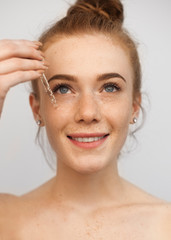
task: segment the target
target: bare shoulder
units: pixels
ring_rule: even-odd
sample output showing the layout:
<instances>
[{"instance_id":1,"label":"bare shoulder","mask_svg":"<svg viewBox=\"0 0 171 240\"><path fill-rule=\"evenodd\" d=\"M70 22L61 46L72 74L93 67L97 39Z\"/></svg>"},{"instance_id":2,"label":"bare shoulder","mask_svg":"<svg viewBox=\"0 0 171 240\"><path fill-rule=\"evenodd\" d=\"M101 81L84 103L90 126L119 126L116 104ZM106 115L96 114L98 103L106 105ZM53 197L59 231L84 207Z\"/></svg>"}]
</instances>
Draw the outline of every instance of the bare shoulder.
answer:
<instances>
[{"instance_id":1,"label":"bare shoulder","mask_svg":"<svg viewBox=\"0 0 171 240\"><path fill-rule=\"evenodd\" d=\"M14 226L15 228L15 217L14 219L15 214L14 214L17 210L16 206L17 200L18 197L14 195L10 194L0 194L0 234L1 234L0 236L7 231L8 231L7 227Z\"/></svg>"},{"instance_id":2,"label":"bare shoulder","mask_svg":"<svg viewBox=\"0 0 171 240\"><path fill-rule=\"evenodd\" d=\"M19 213L24 213L24 214L28 211L29 213L29 209L34 207L35 206L40 206L40 203L44 201L45 201L49 192L49 185L47 181L46 183L31 191L20 196L18 196L11 194L0 194L0 216L14 213L18 212L17 213L17 217Z\"/></svg>"},{"instance_id":3,"label":"bare shoulder","mask_svg":"<svg viewBox=\"0 0 171 240\"><path fill-rule=\"evenodd\" d=\"M43 209L44 206L42 206L41 201L41 195L38 190L36 191L35 189L35 191L19 196L14 195L10 194L0 194L0 239L7 239L12 236L13 236L13 239L18 239L20 235L25 229L31 223L33 219L35 219L36 212L41 212L37 210L40 208Z\"/></svg>"},{"instance_id":4,"label":"bare shoulder","mask_svg":"<svg viewBox=\"0 0 171 240\"><path fill-rule=\"evenodd\" d=\"M9 213L11 213L13 208L15 209L15 207L18 197L14 195L10 194L0 194L0 222L1 222L3 217L3 219L8 216Z\"/></svg>"},{"instance_id":5,"label":"bare shoulder","mask_svg":"<svg viewBox=\"0 0 171 240\"><path fill-rule=\"evenodd\" d=\"M18 197L14 195L10 194L0 194L0 215L1 217L3 213L7 213L5 212L10 208L8 207L13 206L16 201Z\"/></svg>"},{"instance_id":6,"label":"bare shoulder","mask_svg":"<svg viewBox=\"0 0 171 240\"><path fill-rule=\"evenodd\" d=\"M149 218L150 219L149 224L150 222L151 228L150 226L151 232L151 236L154 236L154 239L170 240L171 238L171 203L170 203L163 201L160 202L160 200L154 198L154 202L152 202L146 205L145 210L145 211L147 214L146 216L147 222Z\"/></svg>"},{"instance_id":7,"label":"bare shoulder","mask_svg":"<svg viewBox=\"0 0 171 240\"><path fill-rule=\"evenodd\" d=\"M152 227L152 231L154 230L157 234L159 239L167 240L171 240L171 203L152 195L149 193L141 189L133 184L129 182L126 182L127 185L132 197L133 203L135 198L136 199L135 210L139 211L140 215L144 215L146 219L150 219Z\"/></svg>"},{"instance_id":8,"label":"bare shoulder","mask_svg":"<svg viewBox=\"0 0 171 240\"><path fill-rule=\"evenodd\" d=\"M161 218L161 225L163 230L162 232L163 236L162 234L162 239L167 239L165 240L169 239L167 240L171 239L171 203L166 203L168 204L164 204L159 207L160 214Z\"/></svg>"},{"instance_id":9,"label":"bare shoulder","mask_svg":"<svg viewBox=\"0 0 171 240\"><path fill-rule=\"evenodd\" d=\"M159 203L154 205L154 209L158 215L161 221L161 224L164 224L164 226L169 226L171 232L171 203L167 202L163 202L165 203Z\"/></svg>"},{"instance_id":10,"label":"bare shoulder","mask_svg":"<svg viewBox=\"0 0 171 240\"><path fill-rule=\"evenodd\" d=\"M127 195L130 202L144 203L149 204L159 204L166 203L166 201L159 198L151 194L139 187L133 183L121 177L121 181Z\"/></svg>"}]
</instances>

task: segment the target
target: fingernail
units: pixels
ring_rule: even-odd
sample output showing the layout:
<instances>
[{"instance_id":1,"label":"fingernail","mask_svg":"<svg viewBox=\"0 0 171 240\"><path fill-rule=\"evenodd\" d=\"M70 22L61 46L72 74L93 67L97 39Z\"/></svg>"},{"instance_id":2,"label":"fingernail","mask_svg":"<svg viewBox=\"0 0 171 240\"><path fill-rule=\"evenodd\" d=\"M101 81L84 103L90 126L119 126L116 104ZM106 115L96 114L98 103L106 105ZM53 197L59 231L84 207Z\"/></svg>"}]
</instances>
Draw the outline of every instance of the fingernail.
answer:
<instances>
[{"instance_id":1,"label":"fingernail","mask_svg":"<svg viewBox=\"0 0 171 240\"><path fill-rule=\"evenodd\" d=\"M42 61L42 62L44 66L48 67L49 66L50 66L48 62L45 60Z\"/></svg>"},{"instance_id":2,"label":"fingernail","mask_svg":"<svg viewBox=\"0 0 171 240\"><path fill-rule=\"evenodd\" d=\"M47 66L43 66L43 69L47 70L49 68Z\"/></svg>"},{"instance_id":3,"label":"fingernail","mask_svg":"<svg viewBox=\"0 0 171 240\"><path fill-rule=\"evenodd\" d=\"M42 46L43 44L41 42L37 41L33 41L33 43L39 46Z\"/></svg>"},{"instance_id":4,"label":"fingernail","mask_svg":"<svg viewBox=\"0 0 171 240\"><path fill-rule=\"evenodd\" d=\"M36 71L40 74L42 74L46 71L42 70L38 70Z\"/></svg>"}]
</instances>

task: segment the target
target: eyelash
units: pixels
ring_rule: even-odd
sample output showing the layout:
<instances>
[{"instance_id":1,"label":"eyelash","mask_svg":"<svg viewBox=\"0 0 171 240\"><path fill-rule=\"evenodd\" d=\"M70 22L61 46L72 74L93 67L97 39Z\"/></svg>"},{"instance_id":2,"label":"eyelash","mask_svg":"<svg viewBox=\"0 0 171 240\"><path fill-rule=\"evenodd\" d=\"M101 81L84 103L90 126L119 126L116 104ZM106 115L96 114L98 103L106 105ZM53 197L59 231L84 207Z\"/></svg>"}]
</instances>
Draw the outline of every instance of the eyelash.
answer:
<instances>
[{"instance_id":1,"label":"eyelash","mask_svg":"<svg viewBox=\"0 0 171 240\"><path fill-rule=\"evenodd\" d=\"M109 83L111 82L107 83L103 85L103 89L107 87L113 86L112 87L116 88L116 91L120 91L121 89L118 84L114 83ZM114 92L115 92L115 91L114 90ZM111 93L112 93L112 92L111 91Z\"/></svg>"},{"instance_id":2,"label":"eyelash","mask_svg":"<svg viewBox=\"0 0 171 240\"><path fill-rule=\"evenodd\" d=\"M60 88L61 87L65 87L71 90L71 88L68 84L60 83L56 85L55 86L52 90L53 93L56 93Z\"/></svg>"},{"instance_id":3,"label":"eyelash","mask_svg":"<svg viewBox=\"0 0 171 240\"><path fill-rule=\"evenodd\" d=\"M71 86L67 84L63 83L59 83L56 85L55 86L52 90L53 93L56 93L61 87L65 87L69 89L70 90L71 90ZM113 83L109 83L111 82L104 84L101 91L103 91L106 87L110 87L111 86L117 89L116 90L116 91L113 92L119 91L122 89L117 85L119 84Z\"/></svg>"}]
</instances>

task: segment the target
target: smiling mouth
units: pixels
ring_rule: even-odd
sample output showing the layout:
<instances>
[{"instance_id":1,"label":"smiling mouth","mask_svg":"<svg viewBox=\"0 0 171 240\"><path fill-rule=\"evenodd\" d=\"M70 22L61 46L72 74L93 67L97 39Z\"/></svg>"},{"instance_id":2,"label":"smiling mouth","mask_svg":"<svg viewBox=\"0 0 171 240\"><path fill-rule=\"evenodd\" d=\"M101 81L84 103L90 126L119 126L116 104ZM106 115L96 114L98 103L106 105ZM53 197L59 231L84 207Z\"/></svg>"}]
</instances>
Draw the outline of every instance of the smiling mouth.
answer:
<instances>
[{"instance_id":1,"label":"smiling mouth","mask_svg":"<svg viewBox=\"0 0 171 240\"><path fill-rule=\"evenodd\" d=\"M109 135L110 134L100 133L94 133L90 134L86 133L82 133L78 134L74 134L66 136L68 137L68 138L72 143L78 147L86 149L90 149L95 148L101 145L105 142Z\"/></svg>"},{"instance_id":2,"label":"smiling mouth","mask_svg":"<svg viewBox=\"0 0 171 240\"><path fill-rule=\"evenodd\" d=\"M81 142L88 142L86 143L98 141L106 137L106 136L109 134L105 135L101 137L87 137L83 138L81 137L77 138L73 138L69 136L67 137L69 138L76 141Z\"/></svg>"}]
</instances>

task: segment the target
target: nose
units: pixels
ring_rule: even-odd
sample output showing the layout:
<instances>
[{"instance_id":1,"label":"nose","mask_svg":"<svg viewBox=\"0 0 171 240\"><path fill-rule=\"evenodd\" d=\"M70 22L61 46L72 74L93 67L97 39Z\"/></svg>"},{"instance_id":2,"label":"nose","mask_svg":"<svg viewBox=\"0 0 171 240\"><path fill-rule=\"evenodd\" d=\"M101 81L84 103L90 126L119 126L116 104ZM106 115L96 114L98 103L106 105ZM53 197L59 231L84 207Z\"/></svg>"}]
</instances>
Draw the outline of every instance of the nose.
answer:
<instances>
[{"instance_id":1,"label":"nose","mask_svg":"<svg viewBox=\"0 0 171 240\"><path fill-rule=\"evenodd\" d=\"M78 122L83 122L87 124L89 124L93 122L99 122L101 119L101 114L100 107L98 101L94 95L92 94L85 94L81 96L80 96L77 107L75 117L75 121Z\"/></svg>"}]
</instances>

